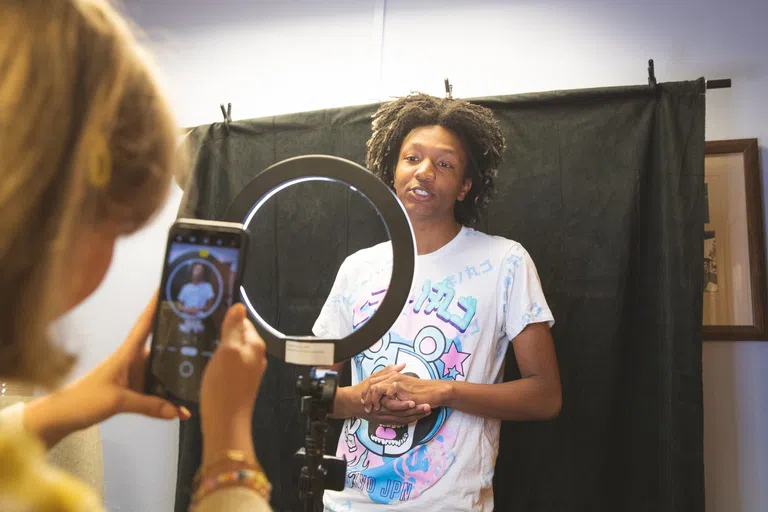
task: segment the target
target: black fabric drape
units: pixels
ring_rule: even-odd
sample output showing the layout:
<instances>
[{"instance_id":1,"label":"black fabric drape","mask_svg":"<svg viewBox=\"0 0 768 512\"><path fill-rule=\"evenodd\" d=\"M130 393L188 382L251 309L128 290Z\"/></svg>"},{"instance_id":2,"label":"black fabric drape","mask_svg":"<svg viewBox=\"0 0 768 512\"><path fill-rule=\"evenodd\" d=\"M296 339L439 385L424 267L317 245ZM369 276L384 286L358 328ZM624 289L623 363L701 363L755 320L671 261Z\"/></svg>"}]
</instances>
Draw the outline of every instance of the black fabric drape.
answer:
<instances>
[{"instance_id":1,"label":"black fabric drape","mask_svg":"<svg viewBox=\"0 0 768 512\"><path fill-rule=\"evenodd\" d=\"M508 149L497 179L497 195L479 229L520 241L532 255L557 322L553 330L564 391L562 414L554 421L532 423L504 422L494 484L496 511L704 511L701 343L702 257L705 87L703 80L647 87L612 88L475 99L495 112L507 137ZM242 187L267 166L288 157L316 153L341 156L362 164L375 104L235 122L227 130L221 123L193 130L194 166L180 214L219 220ZM299 369L272 358L254 410L254 445L274 487L272 506L277 510L300 510L290 457L302 445L303 426L293 388ZM274 284L261 299L272 306L271 319L281 325L310 325L320 310L331 281L299 292L299 296L287 296L276 270ZM200 423L193 419L181 429L176 511L187 509L192 476L200 463ZM346 196L335 211L311 211L311 200L280 204L265 222L276 222L289 213L351 223L352 198ZM337 251L340 243L363 247L379 241L381 229L347 229L348 239L331 241L327 247L307 247L313 251ZM248 264L274 268L281 240L255 240ZM512 350L507 359L505 380L520 378ZM288 223L282 223L279 237L301 237Z\"/></svg>"}]
</instances>

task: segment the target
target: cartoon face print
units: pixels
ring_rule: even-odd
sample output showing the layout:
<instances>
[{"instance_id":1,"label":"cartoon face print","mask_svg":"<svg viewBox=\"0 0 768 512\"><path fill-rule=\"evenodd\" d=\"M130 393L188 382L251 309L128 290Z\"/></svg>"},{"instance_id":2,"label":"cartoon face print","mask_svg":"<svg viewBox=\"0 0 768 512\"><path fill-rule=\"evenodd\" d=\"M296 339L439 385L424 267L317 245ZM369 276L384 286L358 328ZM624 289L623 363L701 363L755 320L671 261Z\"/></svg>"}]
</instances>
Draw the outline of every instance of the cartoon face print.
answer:
<instances>
[{"instance_id":1,"label":"cartoon face print","mask_svg":"<svg viewBox=\"0 0 768 512\"><path fill-rule=\"evenodd\" d=\"M391 331L370 348L355 358L361 376L373 373L393 364L406 363L402 373L421 379L441 379L441 374L436 362L446 352L446 338L441 330L433 326L427 326L421 329L413 342L401 338ZM383 425L362 420L356 431L359 441L369 450L381 456L397 457L407 452L417 445L426 443L433 438L448 417L448 411L443 408L437 408L428 416L407 425Z\"/></svg>"}]
</instances>

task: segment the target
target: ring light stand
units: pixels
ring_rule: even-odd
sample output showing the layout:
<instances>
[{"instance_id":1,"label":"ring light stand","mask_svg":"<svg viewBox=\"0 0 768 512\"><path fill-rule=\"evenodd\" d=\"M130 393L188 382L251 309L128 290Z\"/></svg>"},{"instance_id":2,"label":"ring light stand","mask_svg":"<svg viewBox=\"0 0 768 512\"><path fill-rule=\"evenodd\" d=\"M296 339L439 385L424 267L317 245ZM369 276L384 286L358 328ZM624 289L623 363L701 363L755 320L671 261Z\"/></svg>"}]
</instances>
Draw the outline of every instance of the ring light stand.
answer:
<instances>
[{"instance_id":1,"label":"ring light stand","mask_svg":"<svg viewBox=\"0 0 768 512\"><path fill-rule=\"evenodd\" d=\"M408 300L413 279L416 254L414 234L405 210L391 189L362 166L341 158L322 155L309 155L285 160L271 166L258 175L238 194L225 215L226 220L243 223L246 229L261 207L278 192L297 183L309 181L331 181L345 184L368 199L382 219L392 244L393 266L389 288L375 314L357 330L345 338L337 340L322 339L309 336L287 336L267 324L254 308L244 287L240 288L241 298L255 321L255 327L265 342L268 353L289 363L310 366L308 375L299 376L295 389L301 398L301 411L307 419L307 430L304 449L298 451L295 457L304 463L299 476L300 499L304 500L304 512L322 511L322 496L325 489L343 490L346 471L346 460L325 455L325 435L328 429L327 416L333 409L337 383L337 372L318 369L317 365L327 366L349 359L368 348L385 334L394 323Z\"/></svg>"}]
</instances>

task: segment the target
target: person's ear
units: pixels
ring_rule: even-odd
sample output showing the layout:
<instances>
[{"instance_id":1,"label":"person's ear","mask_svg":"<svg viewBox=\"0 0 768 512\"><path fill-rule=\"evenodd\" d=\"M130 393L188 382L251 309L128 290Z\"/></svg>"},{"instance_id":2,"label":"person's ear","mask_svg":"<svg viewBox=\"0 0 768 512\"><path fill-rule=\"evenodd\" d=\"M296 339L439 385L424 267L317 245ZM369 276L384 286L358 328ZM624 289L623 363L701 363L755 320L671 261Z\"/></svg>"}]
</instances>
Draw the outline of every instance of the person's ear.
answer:
<instances>
[{"instance_id":1,"label":"person's ear","mask_svg":"<svg viewBox=\"0 0 768 512\"><path fill-rule=\"evenodd\" d=\"M461 189L460 190L458 198L458 201L463 201L469 191L471 190L472 186L472 179L470 178L465 178L464 182Z\"/></svg>"}]
</instances>

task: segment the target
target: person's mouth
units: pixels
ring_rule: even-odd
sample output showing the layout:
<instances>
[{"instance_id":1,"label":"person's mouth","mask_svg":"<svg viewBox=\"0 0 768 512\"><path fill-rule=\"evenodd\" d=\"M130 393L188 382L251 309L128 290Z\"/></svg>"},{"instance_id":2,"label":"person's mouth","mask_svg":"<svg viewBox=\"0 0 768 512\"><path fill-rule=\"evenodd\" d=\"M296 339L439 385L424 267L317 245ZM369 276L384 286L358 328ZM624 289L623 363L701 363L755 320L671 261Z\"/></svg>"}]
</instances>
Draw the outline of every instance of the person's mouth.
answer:
<instances>
[{"instance_id":1,"label":"person's mouth","mask_svg":"<svg viewBox=\"0 0 768 512\"><path fill-rule=\"evenodd\" d=\"M409 194L416 200L423 201L431 199L434 195L432 192L422 187L414 187L409 190Z\"/></svg>"}]
</instances>

